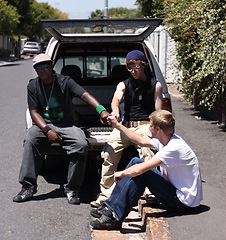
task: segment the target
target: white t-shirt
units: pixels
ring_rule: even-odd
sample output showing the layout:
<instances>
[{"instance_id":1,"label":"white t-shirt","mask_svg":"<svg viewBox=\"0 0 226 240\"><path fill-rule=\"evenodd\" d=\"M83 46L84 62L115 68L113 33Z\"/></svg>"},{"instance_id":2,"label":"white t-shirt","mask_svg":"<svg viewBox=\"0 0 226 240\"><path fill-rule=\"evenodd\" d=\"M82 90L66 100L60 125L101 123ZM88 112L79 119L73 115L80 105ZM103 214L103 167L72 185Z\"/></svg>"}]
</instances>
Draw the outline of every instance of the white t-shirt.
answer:
<instances>
[{"instance_id":1,"label":"white t-shirt","mask_svg":"<svg viewBox=\"0 0 226 240\"><path fill-rule=\"evenodd\" d=\"M202 188L201 175L198 160L195 154L192 150L182 138L175 134L174 134L167 145L163 146L158 139L151 139L151 145L158 151L154 156L163 162L160 166L161 170L165 171L166 169L168 176L168 180L175 186L178 199L183 203L188 206L193 207L199 206L200 202L203 198Z\"/></svg>"}]
</instances>

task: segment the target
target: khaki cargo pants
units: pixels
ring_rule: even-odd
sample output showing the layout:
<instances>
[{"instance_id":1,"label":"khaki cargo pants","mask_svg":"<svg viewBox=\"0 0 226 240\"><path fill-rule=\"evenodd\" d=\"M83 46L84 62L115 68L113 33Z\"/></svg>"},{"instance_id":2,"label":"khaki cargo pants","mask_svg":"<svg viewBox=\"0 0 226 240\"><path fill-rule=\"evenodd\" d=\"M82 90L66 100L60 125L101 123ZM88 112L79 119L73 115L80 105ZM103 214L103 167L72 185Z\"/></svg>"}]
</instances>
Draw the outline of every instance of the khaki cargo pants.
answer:
<instances>
[{"instance_id":1,"label":"khaki cargo pants","mask_svg":"<svg viewBox=\"0 0 226 240\"><path fill-rule=\"evenodd\" d=\"M101 157L102 157L104 161L102 165L101 179L100 184L100 188L101 192L99 195L98 200L103 201L110 197L112 192L115 185L114 180L114 172L117 171L117 167L122 155L124 149L133 144L127 137L118 130L114 129L111 134L108 141L104 147L102 152L101 153ZM139 157L145 161L149 159L154 155L153 151L149 148L145 147L140 147L136 145L134 146L138 149ZM139 134L145 137L150 137L150 135L149 124L145 124L134 128L128 128Z\"/></svg>"}]
</instances>

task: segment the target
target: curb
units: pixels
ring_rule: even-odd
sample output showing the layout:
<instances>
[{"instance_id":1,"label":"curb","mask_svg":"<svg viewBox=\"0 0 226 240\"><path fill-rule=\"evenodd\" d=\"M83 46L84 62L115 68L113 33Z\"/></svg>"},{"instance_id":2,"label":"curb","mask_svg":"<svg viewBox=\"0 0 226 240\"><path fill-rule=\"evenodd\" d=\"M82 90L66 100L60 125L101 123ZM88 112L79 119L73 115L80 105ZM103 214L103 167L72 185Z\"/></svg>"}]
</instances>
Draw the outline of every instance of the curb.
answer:
<instances>
[{"instance_id":1,"label":"curb","mask_svg":"<svg viewBox=\"0 0 226 240\"><path fill-rule=\"evenodd\" d=\"M141 217L138 210L138 206L137 206L132 209L132 210L123 223L122 226L121 230L113 230L115 231L109 230L95 230L91 228L91 238L94 240L142 240L147 239L146 227L144 225Z\"/></svg>"},{"instance_id":2,"label":"curb","mask_svg":"<svg viewBox=\"0 0 226 240\"><path fill-rule=\"evenodd\" d=\"M120 231L99 230L91 229L91 236L92 240L104 240L102 239L109 240L145 240L143 239L152 240L171 240L170 233L170 228L168 222L160 214L164 211L159 208L160 206L159 204L149 203L143 199L138 200L138 206L134 207L128 216L123 223Z\"/></svg>"},{"instance_id":3,"label":"curb","mask_svg":"<svg viewBox=\"0 0 226 240\"><path fill-rule=\"evenodd\" d=\"M3 66L5 66L10 65L17 61L22 60L26 60L31 58L33 56L27 55L25 56L24 54L24 56L20 58L12 57L5 59L0 59L0 67Z\"/></svg>"},{"instance_id":4,"label":"curb","mask_svg":"<svg viewBox=\"0 0 226 240\"><path fill-rule=\"evenodd\" d=\"M147 239L150 240L167 240L171 239L170 234L170 228L168 223L165 219L165 218L160 215L163 211L159 208L159 204L151 204L146 202L148 201L141 199L140 199L138 205L139 203L139 211L142 217L142 221L145 225L146 227L146 231Z\"/></svg>"}]
</instances>

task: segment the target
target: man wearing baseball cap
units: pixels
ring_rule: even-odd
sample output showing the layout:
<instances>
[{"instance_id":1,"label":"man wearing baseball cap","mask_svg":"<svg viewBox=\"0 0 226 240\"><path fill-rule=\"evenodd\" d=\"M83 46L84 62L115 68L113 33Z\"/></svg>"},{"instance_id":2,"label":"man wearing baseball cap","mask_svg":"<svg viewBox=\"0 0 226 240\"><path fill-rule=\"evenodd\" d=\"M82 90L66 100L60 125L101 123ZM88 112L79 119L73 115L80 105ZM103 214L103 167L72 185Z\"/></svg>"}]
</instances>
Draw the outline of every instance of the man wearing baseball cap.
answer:
<instances>
[{"instance_id":1,"label":"man wearing baseball cap","mask_svg":"<svg viewBox=\"0 0 226 240\"><path fill-rule=\"evenodd\" d=\"M111 103L112 113L119 122L120 116L120 104L123 99L124 101L124 114L122 117L122 124L127 127L143 136L147 136L150 135L149 126L149 115L156 110L161 110L163 105L162 92L162 85L155 79L153 74L148 69L148 64L144 53L138 50L133 50L126 55L126 68L132 74L129 78L123 81L118 84ZM101 154L104 161L102 165L102 169L100 185L100 193L96 201L92 201L90 204L94 207L100 207L103 202L110 197L115 184L114 183L114 172L117 171L117 167L122 155L124 149L133 144L129 138L122 134L116 129L114 129L110 137ZM141 159L147 159L154 155L150 149L136 146Z\"/></svg>"},{"instance_id":2,"label":"man wearing baseball cap","mask_svg":"<svg viewBox=\"0 0 226 240\"><path fill-rule=\"evenodd\" d=\"M75 97L79 98L95 109L100 115L100 119L102 123L106 123L106 119L109 114L103 106L91 95L82 87L75 82L72 78L54 72L51 58L45 54L38 54L33 60L33 66L37 73L38 77L29 81L27 88L27 92L28 106L33 123L32 127L28 129L25 141L21 166L19 177L19 181L22 186L21 190L13 199L14 202L24 202L32 199L37 190L37 177L44 160L42 154L51 143L59 143L69 156L70 160L68 171L67 182L64 186L65 192L69 204L80 204L80 200L78 195L80 187L83 181L85 171L86 161L87 140L83 130L76 126L78 117L75 111L71 100Z\"/></svg>"}]
</instances>

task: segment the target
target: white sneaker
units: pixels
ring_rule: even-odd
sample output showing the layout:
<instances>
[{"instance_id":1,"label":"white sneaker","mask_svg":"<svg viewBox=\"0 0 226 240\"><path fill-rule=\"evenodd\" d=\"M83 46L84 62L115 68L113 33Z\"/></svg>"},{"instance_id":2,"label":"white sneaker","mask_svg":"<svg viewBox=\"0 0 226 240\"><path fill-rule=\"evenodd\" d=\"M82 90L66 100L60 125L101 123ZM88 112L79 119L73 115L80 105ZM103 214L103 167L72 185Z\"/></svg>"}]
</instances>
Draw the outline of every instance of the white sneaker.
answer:
<instances>
[{"instance_id":1,"label":"white sneaker","mask_svg":"<svg viewBox=\"0 0 226 240\"><path fill-rule=\"evenodd\" d=\"M101 201L101 200L97 198L97 200L90 202L90 204L93 208L94 207L98 208L102 206L104 201Z\"/></svg>"}]
</instances>

